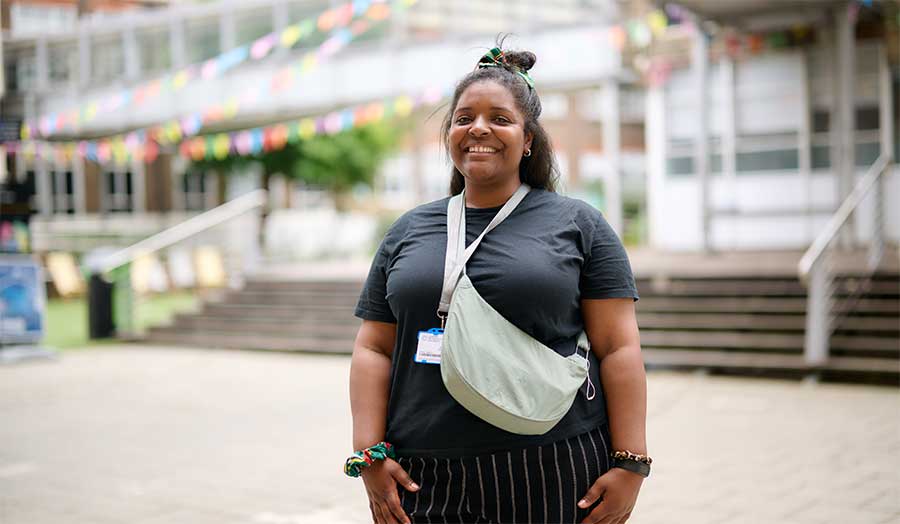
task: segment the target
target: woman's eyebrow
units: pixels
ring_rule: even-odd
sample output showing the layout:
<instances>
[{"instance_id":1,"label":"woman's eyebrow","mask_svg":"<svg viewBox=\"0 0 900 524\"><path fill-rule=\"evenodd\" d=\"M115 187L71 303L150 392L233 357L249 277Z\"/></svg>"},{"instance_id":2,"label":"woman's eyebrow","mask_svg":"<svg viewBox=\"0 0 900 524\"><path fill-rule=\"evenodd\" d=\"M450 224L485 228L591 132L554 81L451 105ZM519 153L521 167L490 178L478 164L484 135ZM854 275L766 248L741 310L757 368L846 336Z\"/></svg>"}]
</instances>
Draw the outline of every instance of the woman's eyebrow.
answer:
<instances>
[{"instance_id":1,"label":"woman's eyebrow","mask_svg":"<svg viewBox=\"0 0 900 524\"><path fill-rule=\"evenodd\" d=\"M512 112L512 109L505 107L497 106L493 106L489 109L494 111L498 111ZM465 106L467 107L457 107L455 111L455 112L464 111L470 111L473 109L470 107Z\"/></svg>"}]
</instances>

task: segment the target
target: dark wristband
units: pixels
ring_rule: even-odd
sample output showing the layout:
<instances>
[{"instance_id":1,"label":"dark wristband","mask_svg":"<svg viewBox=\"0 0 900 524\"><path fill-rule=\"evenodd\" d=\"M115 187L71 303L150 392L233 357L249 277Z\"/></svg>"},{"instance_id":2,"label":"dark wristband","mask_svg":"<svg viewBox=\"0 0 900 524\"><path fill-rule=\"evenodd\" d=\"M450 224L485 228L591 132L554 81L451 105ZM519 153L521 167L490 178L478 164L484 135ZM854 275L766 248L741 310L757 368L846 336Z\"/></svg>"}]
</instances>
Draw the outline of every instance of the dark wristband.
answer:
<instances>
[{"instance_id":1,"label":"dark wristband","mask_svg":"<svg viewBox=\"0 0 900 524\"><path fill-rule=\"evenodd\" d=\"M635 473L645 478L649 477L650 471L650 465L636 460L614 458L612 461L612 467L621 468Z\"/></svg>"}]
</instances>

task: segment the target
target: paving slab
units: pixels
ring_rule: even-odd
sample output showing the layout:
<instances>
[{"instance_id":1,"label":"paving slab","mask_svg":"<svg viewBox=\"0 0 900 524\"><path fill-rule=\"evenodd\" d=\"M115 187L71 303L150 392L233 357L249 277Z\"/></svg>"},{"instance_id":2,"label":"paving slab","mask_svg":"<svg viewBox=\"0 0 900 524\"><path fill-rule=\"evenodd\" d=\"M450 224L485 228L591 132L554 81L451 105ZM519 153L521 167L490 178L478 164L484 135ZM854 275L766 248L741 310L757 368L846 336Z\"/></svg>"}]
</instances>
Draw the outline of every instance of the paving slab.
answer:
<instances>
[{"instance_id":1,"label":"paving slab","mask_svg":"<svg viewBox=\"0 0 900 524\"><path fill-rule=\"evenodd\" d=\"M351 447L348 387L349 357L123 345L66 351L57 359L0 366L0 521L4 524L97 524L218 523L272 524L355 523L369 521L362 483L342 476L341 464ZM701 523L900 523L900 391L894 388L710 376L702 373L652 372L648 378L648 445L655 462L652 476L645 483L631 522L640 524Z\"/></svg>"}]
</instances>

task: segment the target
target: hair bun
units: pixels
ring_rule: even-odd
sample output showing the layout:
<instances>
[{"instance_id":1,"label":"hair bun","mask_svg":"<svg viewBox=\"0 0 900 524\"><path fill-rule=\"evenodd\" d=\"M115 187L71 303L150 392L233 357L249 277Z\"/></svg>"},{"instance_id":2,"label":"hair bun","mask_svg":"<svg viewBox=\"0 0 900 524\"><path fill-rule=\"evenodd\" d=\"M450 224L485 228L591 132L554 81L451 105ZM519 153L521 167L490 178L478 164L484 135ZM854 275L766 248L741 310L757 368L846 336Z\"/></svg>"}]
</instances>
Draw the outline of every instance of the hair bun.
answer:
<instances>
[{"instance_id":1,"label":"hair bun","mask_svg":"<svg viewBox=\"0 0 900 524\"><path fill-rule=\"evenodd\" d=\"M504 62L509 65L517 68L524 72L528 71L533 67L536 62L536 55L529 51L504 51Z\"/></svg>"}]
</instances>

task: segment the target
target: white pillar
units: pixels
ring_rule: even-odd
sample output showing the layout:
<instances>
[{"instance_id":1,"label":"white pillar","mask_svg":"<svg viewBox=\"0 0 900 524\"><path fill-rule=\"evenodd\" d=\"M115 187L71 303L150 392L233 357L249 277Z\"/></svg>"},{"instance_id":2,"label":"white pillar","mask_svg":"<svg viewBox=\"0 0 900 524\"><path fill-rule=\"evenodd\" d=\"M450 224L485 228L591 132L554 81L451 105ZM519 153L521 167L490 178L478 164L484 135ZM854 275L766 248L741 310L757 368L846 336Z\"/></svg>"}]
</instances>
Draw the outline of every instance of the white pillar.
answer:
<instances>
[{"instance_id":1,"label":"white pillar","mask_svg":"<svg viewBox=\"0 0 900 524\"><path fill-rule=\"evenodd\" d=\"M835 111L831 114L836 117L832 128L837 148L831 148L838 153L838 158L831 163L838 182L838 206L848 197L853 188L855 175L855 28L855 21L851 19L850 2L840 6L836 11L836 82ZM855 242L856 218L855 213L843 229L840 241L843 247L848 247Z\"/></svg>"},{"instance_id":2,"label":"white pillar","mask_svg":"<svg viewBox=\"0 0 900 524\"><path fill-rule=\"evenodd\" d=\"M701 208L702 247L705 252L711 250L710 214L709 209L709 163L708 140L709 131L708 126L708 43L706 34L701 29L699 19L695 23L694 40L692 48L692 66L695 78L695 84L696 115L697 125L694 143L694 167L699 193L699 200Z\"/></svg>"},{"instance_id":3,"label":"white pillar","mask_svg":"<svg viewBox=\"0 0 900 524\"><path fill-rule=\"evenodd\" d=\"M815 234L812 196L813 192L812 183L812 157L811 142L812 138L811 107L811 93L809 81L809 70L810 58L809 53L801 50L800 97L801 116L798 125L798 165L802 186L805 211L804 220L806 241L812 243Z\"/></svg>"},{"instance_id":4,"label":"white pillar","mask_svg":"<svg viewBox=\"0 0 900 524\"><path fill-rule=\"evenodd\" d=\"M139 78L141 69L141 59L138 47L137 39L133 21L128 21L122 33L122 41L125 72L125 78L132 81Z\"/></svg>"},{"instance_id":5,"label":"white pillar","mask_svg":"<svg viewBox=\"0 0 900 524\"><path fill-rule=\"evenodd\" d=\"M82 24L78 34L78 50L79 68L78 85L81 89L91 84L92 61L90 39L90 33L86 26Z\"/></svg>"},{"instance_id":6,"label":"white pillar","mask_svg":"<svg viewBox=\"0 0 900 524\"><path fill-rule=\"evenodd\" d=\"M604 194L606 202L606 218L616 233L622 238L624 224L622 198L621 136L620 131L619 85L617 79L611 79L604 82L602 93L602 134L604 155L607 161L608 169L604 186Z\"/></svg>"},{"instance_id":7,"label":"white pillar","mask_svg":"<svg viewBox=\"0 0 900 524\"><path fill-rule=\"evenodd\" d=\"M71 169L73 180L73 194L75 213L79 215L83 215L87 213L86 198L85 169L84 160L81 156L76 154L72 157Z\"/></svg>"},{"instance_id":8,"label":"white pillar","mask_svg":"<svg viewBox=\"0 0 900 524\"><path fill-rule=\"evenodd\" d=\"M42 93L48 90L49 86L49 54L48 43L46 37L41 37L36 40L35 47L35 70L36 81L35 83L36 91Z\"/></svg>"},{"instance_id":9,"label":"white pillar","mask_svg":"<svg viewBox=\"0 0 900 524\"><path fill-rule=\"evenodd\" d=\"M220 45L219 54L236 47L236 26L234 8L234 4L227 3L220 15L219 24L219 29Z\"/></svg>"},{"instance_id":10,"label":"white pillar","mask_svg":"<svg viewBox=\"0 0 900 524\"><path fill-rule=\"evenodd\" d=\"M879 51L879 95L880 99L879 103L880 143L880 153L893 161L894 141L894 115L892 93L892 77L886 49L882 46Z\"/></svg>"},{"instance_id":11,"label":"white pillar","mask_svg":"<svg viewBox=\"0 0 900 524\"><path fill-rule=\"evenodd\" d=\"M721 177L719 181L719 205L730 210L737 210L739 204L736 165L737 120L736 105L737 101L735 77L735 65L734 60L726 55L722 57L719 63L720 103L721 103L719 128L720 132ZM727 237L722 247L726 249L732 249L736 246L738 237L737 232L737 214L728 219Z\"/></svg>"},{"instance_id":12,"label":"white pillar","mask_svg":"<svg viewBox=\"0 0 900 524\"><path fill-rule=\"evenodd\" d=\"M171 60L171 68L180 68L187 65L187 58L185 36L185 27L184 20L179 17L173 17L169 23L169 40Z\"/></svg>"},{"instance_id":13,"label":"white pillar","mask_svg":"<svg viewBox=\"0 0 900 524\"><path fill-rule=\"evenodd\" d=\"M663 231L662 226L665 219L666 151L667 144L666 127L665 94L663 86L653 86L648 89L645 100L645 137L647 176L647 182L646 186L649 238L650 245L658 249L663 247Z\"/></svg>"},{"instance_id":14,"label":"white pillar","mask_svg":"<svg viewBox=\"0 0 900 524\"><path fill-rule=\"evenodd\" d=\"M130 164L132 179L132 205L133 213L146 213L146 192L145 169L144 161L132 160Z\"/></svg>"},{"instance_id":15,"label":"white pillar","mask_svg":"<svg viewBox=\"0 0 900 524\"><path fill-rule=\"evenodd\" d=\"M43 158L43 155L36 155L35 160L36 190L38 199L39 213L44 216L48 217L53 214L53 202L52 183L47 159Z\"/></svg>"}]
</instances>

